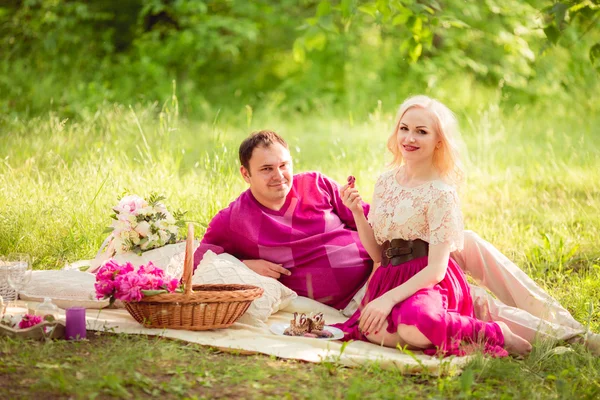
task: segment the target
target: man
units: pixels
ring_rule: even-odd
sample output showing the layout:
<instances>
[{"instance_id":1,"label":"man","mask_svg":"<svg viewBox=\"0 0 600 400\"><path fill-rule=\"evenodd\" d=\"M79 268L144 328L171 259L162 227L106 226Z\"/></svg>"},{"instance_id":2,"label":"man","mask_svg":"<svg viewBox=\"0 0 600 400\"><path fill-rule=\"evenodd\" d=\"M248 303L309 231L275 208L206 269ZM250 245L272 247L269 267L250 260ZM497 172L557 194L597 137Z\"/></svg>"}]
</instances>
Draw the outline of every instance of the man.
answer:
<instances>
[{"instance_id":1,"label":"man","mask_svg":"<svg viewBox=\"0 0 600 400\"><path fill-rule=\"evenodd\" d=\"M273 277L302 296L309 297L338 309L344 308L367 280L372 270L372 261L360 242L352 214L342 203L337 184L320 173L310 172L293 175L292 161L286 142L274 132L262 131L252 135L241 144L239 154L241 163L240 172L250 188L212 219L199 247L195 253L195 266L199 263L206 251L211 250L218 254L226 252L242 260L248 267L261 275ZM369 206L364 204L364 212L368 214Z\"/></svg>"},{"instance_id":2,"label":"man","mask_svg":"<svg viewBox=\"0 0 600 400\"><path fill-rule=\"evenodd\" d=\"M240 173L250 188L213 218L195 254L194 264L198 265L206 251L211 250L218 254L228 253L242 260L246 266L261 275L275 278L298 294L340 309L348 316L355 310L364 294L364 287L373 269L373 263L359 239L351 212L343 205L337 183L317 172L307 172L294 175L291 156L284 139L272 131L261 131L253 134L242 142L239 149ZM585 329L556 301L535 284L528 276L490 244L471 231L465 231L465 249L452 255L459 265L481 285L486 287L496 295L497 300L480 287L472 286L472 294L478 319L504 321L516 333L530 341L539 336L565 340L575 338L585 333ZM591 349L598 351L599 344L598 335L587 336ZM362 204L365 215L369 213L369 204Z\"/></svg>"}]
</instances>

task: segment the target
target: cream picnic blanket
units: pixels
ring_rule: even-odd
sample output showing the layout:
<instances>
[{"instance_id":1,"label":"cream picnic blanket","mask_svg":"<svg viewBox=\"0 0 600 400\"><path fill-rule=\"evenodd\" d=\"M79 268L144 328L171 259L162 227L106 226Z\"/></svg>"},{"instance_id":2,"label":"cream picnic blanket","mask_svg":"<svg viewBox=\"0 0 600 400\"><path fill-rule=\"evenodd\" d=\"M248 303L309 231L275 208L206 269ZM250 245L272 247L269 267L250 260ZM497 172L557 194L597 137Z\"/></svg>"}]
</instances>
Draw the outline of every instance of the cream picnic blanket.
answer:
<instances>
[{"instance_id":1,"label":"cream picnic blanket","mask_svg":"<svg viewBox=\"0 0 600 400\"><path fill-rule=\"evenodd\" d=\"M469 361L469 357L449 357L443 359L427 356L419 352L409 353L364 342L351 342L344 347L344 343L340 341L282 336L270 332L269 325L277 323L289 323L293 316L293 312L323 312L327 324L342 322L346 319L339 311L304 297L298 297L289 307L274 314L270 317L264 328L237 323L226 329L203 331L193 331L166 329L147 329L138 323L123 309L87 310L87 330L104 331L117 333L156 335L226 349L236 350L242 353L261 353L287 359L294 359L312 362L336 362L346 366L357 366L375 363L384 368L395 369L402 374L415 374L427 371L432 374L443 375L459 373L464 365Z\"/></svg>"}]
</instances>

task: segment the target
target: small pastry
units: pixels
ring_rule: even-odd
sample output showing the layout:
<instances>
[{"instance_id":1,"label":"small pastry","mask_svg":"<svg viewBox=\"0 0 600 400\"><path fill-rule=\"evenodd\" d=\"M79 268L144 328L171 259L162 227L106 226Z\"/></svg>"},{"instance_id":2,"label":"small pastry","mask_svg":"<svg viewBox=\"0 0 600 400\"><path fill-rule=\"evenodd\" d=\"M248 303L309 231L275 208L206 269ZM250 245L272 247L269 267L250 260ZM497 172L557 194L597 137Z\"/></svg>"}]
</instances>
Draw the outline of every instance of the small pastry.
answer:
<instances>
[{"instance_id":1,"label":"small pastry","mask_svg":"<svg viewBox=\"0 0 600 400\"><path fill-rule=\"evenodd\" d=\"M355 183L356 179L354 176L350 175L347 179L347 184L348 182L349 187L353 188L355 187Z\"/></svg>"}]
</instances>

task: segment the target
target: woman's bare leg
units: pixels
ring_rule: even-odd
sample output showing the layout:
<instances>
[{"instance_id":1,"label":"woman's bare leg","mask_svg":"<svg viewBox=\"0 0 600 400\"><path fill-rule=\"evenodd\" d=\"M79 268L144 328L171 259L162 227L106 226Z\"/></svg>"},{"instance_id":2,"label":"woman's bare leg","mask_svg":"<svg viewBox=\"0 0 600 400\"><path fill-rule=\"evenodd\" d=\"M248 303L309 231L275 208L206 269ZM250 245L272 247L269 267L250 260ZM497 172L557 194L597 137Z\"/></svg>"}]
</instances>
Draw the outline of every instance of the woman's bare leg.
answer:
<instances>
[{"instance_id":1,"label":"woman's bare leg","mask_svg":"<svg viewBox=\"0 0 600 400\"><path fill-rule=\"evenodd\" d=\"M525 355L529 354L532 348L531 344L520 336L516 334L511 331L507 324L501 321L496 322L500 327L504 337L504 348L511 354L521 355Z\"/></svg>"},{"instance_id":2,"label":"woman's bare leg","mask_svg":"<svg viewBox=\"0 0 600 400\"><path fill-rule=\"evenodd\" d=\"M526 340L511 331L509 327L502 321L497 322L501 329L504 337L504 347L510 354L523 355L529 354L532 348L531 344ZM398 335L400 339L409 345L419 348L424 349L431 347L432 343L414 326L400 324L398 327Z\"/></svg>"},{"instance_id":3,"label":"woman's bare leg","mask_svg":"<svg viewBox=\"0 0 600 400\"><path fill-rule=\"evenodd\" d=\"M388 324L386 321L383 328L378 333L370 333L367 337L370 342L387 347L395 348L399 346L403 348L405 347L411 350L420 350L432 347L431 343L415 326L400 324L396 333L389 333L387 330Z\"/></svg>"},{"instance_id":4,"label":"woman's bare leg","mask_svg":"<svg viewBox=\"0 0 600 400\"><path fill-rule=\"evenodd\" d=\"M402 340L411 346L420 349L426 349L432 347L433 345L429 339L415 326L411 325L399 324L398 327L398 334Z\"/></svg>"},{"instance_id":5,"label":"woman's bare leg","mask_svg":"<svg viewBox=\"0 0 600 400\"><path fill-rule=\"evenodd\" d=\"M398 334L399 333L389 333L387 330L388 324L386 320L382 329L376 333L369 333L369 335L366 335L367 339L372 343L387 347L395 348L399 346L403 348L406 344Z\"/></svg>"}]
</instances>

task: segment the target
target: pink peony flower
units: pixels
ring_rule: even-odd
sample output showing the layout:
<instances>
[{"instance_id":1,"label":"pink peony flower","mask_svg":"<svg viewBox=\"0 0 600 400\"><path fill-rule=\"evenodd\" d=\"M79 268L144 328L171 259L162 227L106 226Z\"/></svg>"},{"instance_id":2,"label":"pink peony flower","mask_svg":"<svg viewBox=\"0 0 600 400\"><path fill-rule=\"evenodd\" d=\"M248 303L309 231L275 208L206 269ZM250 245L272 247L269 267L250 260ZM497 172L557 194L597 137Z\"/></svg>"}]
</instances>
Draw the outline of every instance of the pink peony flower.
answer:
<instances>
[{"instance_id":1,"label":"pink peony flower","mask_svg":"<svg viewBox=\"0 0 600 400\"><path fill-rule=\"evenodd\" d=\"M127 302L136 301L140 301L144 295L141 291L148 290L165 290L172 292L176 290L179 285L179 280L166 276L163 270L156 267L150 262L146 265L140 266L137 270L129 263L124 265L120 265L111 259L105 263L97 273L95 286L96 296L99 299L110 298L112 302L116 299Z\"/></svg>"},{"instance_id":2,"label":"pink peony flower","mask_svg":"<svg viewBox=\"0 0 600 400\"><path fill-rule=\"evenodd\" d=\"M172 293L173 292L179 287L179 279L175 278L171 279L170 279L167 284L167 290Z\"/></svg>"},{"instance_id":3,"label":"pink peony flower","mask_svg":"<svg viewBox=\"0 0 600 400\"><path fill-rule=\"evenodd\" d=\"M153 263L150 261L147 265L143 266L145 265L140 266L138 272L141 274L149 274L154 275L158 277L164 277L164 272L162 269L155 267Z\"/></svg>"},{"instance_id":4,"label":"pink peony flower","mask_svg":"<svg viewBox=\"0 0 600 400\"><path fill-rule=\"evenodd\" d=\"M117 206L113 208L117 213L130 213L134 215L138 215L141 209L147 206L146 201L140 197L136 195L130 195L122 198Z\"/></svg>"},{"instance_id":5,"label":"pink peony flower","mask_svg":"<svg viewBox=\"0 0 600 400\"><path fill-rule=\"evenodd\" d=\"M125 302L135 302L140 301L143 297L142 290L144 285L148 285L148 278L132 272L127 274L116 277L115 282L116 291L115 296L116 298Z\"/></svg>"},{"instance_id":6,"label":"pink peony flower","mask_svg":"<svg viewBox=\"0 0 600 400\"><path fill-rule=\"evenodd\" d=\"M113 295L115 291L115 288L114 281L110 280L103 280L101 281L97 281L94 285L96 292L96 298L99 299L104 299L109 297Z\"/></svg>"},{"instance_id":7,"label":"pink peony flower","mask_svg":"<svg viewBox=\"0 0 600 400\"><path fill-rule=\"evenodd\" d=\"M42 318L43 317L29 314L26 314L19 323L19 329L25 329L36 325L42 323Z\"/></svg>"},{"instance_id":8,"label":"pink peony flower","mask_svg":"<svg viewBox=\"0 0 600 400\"><path fill-rule=\"evenodd\" d=\"M106 261L104 265L99 269L96 275L96 281L107 280L113 280L115 276L125 274L134 271L133 265L129 262L124 265L120 265L112 259Z\"/></svg>"},{"instance_id":9,"label":"pink peony flower","mask_svg":"<svg viewBox=\"0 0 600 400\"><path fill-rule=\"evenodd\" d=\"M151 290L156 290L163 289L164 286L166 286L165 280L163 278L152 275L146 275L149 279L150 284L148 288L146 289Z\"/></svg>"}]
</instances>

